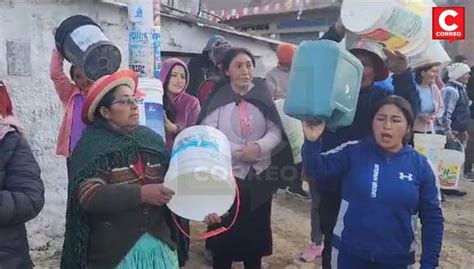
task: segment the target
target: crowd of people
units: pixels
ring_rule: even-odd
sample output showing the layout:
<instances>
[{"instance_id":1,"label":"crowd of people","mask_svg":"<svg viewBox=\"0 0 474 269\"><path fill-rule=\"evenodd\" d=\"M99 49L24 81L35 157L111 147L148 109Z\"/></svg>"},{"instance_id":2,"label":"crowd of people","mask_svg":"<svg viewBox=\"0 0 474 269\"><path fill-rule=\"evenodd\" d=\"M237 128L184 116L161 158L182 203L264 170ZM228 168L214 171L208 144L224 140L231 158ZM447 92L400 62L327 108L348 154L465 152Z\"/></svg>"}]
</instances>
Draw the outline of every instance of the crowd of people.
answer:
<instances>
[{"instance_id":1,"label":"crowd of people","mask_svg":"<svg viewBox=\"0 0 474 269\"><path fill-rule=\"evenodd\" d=\"M129 70L121 70L91 82L73 65L67 76L63 69L64 57L55 49L51 52L50 77L65 110L57 141L57 153L67 159L68 185L65 235L61 264L63 269L104 268L176 268L185 266L189 258L189 240L177 230L166 205L175 193L162 185L167 168L174 140L181 131L193 125L208 125L226 134L231 146L233 172L240 192L239 218L231 230L206 240L206 251L214 269L231 269L233 262L243 262L246 269L262 268L262 258L273 252L271 221L272 199L282 191L311 202L311 242L301 253L300 259L309 263L321 257L323 269L407 268L415 263L417 217L421 220L421 269L437 268L443 237L443 219L437 174L427 159L412 148L414 132L446 134L448 148L471 148L468 131L474 128L471 114L470 68L461 57L447 67L447 79L443 82L439 73L440 63L429 59L410 67L406 56L398 51L384 50L383 55L362 40L348 49L364 66L355 119L350 126L327 130L324 123L302 122L305 139L302 152L303 161L295 164L286 134L274 101L286 98L290 71L297 46L283 42L276 50L278 65L263 78L255 77L256 59L249 50L232 46L224 37L216 35L210 38L202 53L187 64L178 58L165 59L159 76L164 88L165 138L144 126L140 126L137 93L141 89L137 75ZM0 239L0 268L32 268L24 224L40 212L44 203L44 190L38 165L15 117L6 86L0 81ZM219 216L211 211L204 221L210 230L229 225L237 209L235 203L226 215ZM321 38L340 42L347 31L339 21ZM471 158L467 157L464 176L473 179ZM284 177L277 172L292 166L298 172ZM188 233L190 228L187 219L177 219ZM451 191L444 194L465 195L464 191ZM392 80L391 87L382 86L387 79ZM309 193L303 188L303 181L308 181Z\"/></svg>"}]
</instances>

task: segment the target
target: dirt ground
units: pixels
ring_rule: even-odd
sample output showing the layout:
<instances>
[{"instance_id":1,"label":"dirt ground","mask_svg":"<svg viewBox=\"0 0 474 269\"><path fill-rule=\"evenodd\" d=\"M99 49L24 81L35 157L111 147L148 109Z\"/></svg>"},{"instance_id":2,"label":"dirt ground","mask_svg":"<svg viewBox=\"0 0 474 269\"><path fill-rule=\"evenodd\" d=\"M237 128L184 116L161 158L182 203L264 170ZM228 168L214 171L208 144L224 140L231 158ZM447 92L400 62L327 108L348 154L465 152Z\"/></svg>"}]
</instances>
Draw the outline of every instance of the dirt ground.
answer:
<instances>
[{"instance_id":1,"label":"dirt ground","mask_svg":"<svg viewBox=\"0 0 474 269\"><path fill-rule=\"evenodd\" d=\"M298 261L299 252L309 243L310 225L309 213L310 209L310 202L300 200L283 194L274 199L273 212L274 254L270 257L265 258L265 268L270 269L317 269L321 267L319 261L309 264ZM469 193L466 197L448 197L443 206L443 210L445 218L445 230L440 265L440 269L474 269L474 183L462 182L460 187ZM203 242L192 242L190 260L185 269L206 269L211 268L205 261L203 254L204 247ZM58 262L57 257L45 257L39 253L35 253L37 269L58 268ZM197 232L203 229L202 224L193 224L193 229ZM234 268L244 268L239 264L235 264Z\"/></svg>"}]
</instances>

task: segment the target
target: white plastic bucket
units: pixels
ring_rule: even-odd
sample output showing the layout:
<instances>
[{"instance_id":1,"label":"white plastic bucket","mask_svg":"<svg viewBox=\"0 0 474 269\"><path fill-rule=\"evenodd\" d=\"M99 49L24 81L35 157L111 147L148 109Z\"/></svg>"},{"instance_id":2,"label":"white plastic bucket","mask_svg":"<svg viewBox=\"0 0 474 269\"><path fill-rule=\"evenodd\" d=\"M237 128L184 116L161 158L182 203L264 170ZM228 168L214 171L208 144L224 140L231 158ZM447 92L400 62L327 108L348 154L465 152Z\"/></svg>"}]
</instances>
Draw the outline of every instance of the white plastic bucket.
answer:
<instances>
[{"instance_id":1,"label":"white plastic bucket","mask_svg":"<svg viewBox=\"0 0 474 269\"><path fill-rule=\"evenodd\" d=\"M143 96L139 96L143 101L139 103L139 107L140 119L139 124L150 128L159 134L164 138L165 137L164 120L163 95L163 88L162 83L159 79L151 78L143 78L139 78L138 89Z\"/></svg>"},{"instance_id":2,"label":"white plastic bucket","mask_svg":"<svg viewBox=\"0 0 474 269\"><path fill-rule=\"evenodd\" d=\"M461 178L463 166L465 158L464 152L454 150L444 149L439 151L437 166L438 173L440 184L441 189L457 189L458 187L460 178Z\"/></svg>"},{"instance_id":3,"label":"white plastic bucket","mask_svg":"<svg viewBox=\"0 0 474 269\"><path fill-rule=\"evenodd\" d=\"M426 62L439 62L443 66L452 61L451 59L441 44L438 40L430 40L425 50L409 59L410 67L415 67Z\"/></svg>"},{"instance_id":4,"label":"white plastic bucket","mask_svg":"<svg viewBox=\"0 0 474 269\"><path fill-rule=\"evenodd\" d=\"M435 165L438 161L439 152L445 148L446 140L446 136L442 135L434 134L414 134L414 144L415 150L424 155Z\"/></svg>"},{"instance_id":5,"label":"white plastic bucket","mask_svg":"<svg viewBox=\"0 0 474 269\"><path fill-rule=\"evenodd\" d=\"M432 5L430 0L408 0L386 1L348 0L344 0L341 9L341 18L345 26L351 31L362 36L361 38L370 39L383 44L389 49L397 49L408 56L411 56L423 51L431 25L431 9Z\"/></svg>"},{"instance_id":6,"label":"white plastic bucket","mask_svg":"<svg viewBox=\"0 0 474 269\"><path fill-rule=\"evenodd\" d=\"M444 135L432 134L418 134L418 133L414 135L414 140L415 148L419 148L416 150L423 154L423 149L428 147L442 149L445 147L446 141L446 136Z\"/></svg>"},{"instance_id":7,"label":"white plastic bucket","mask_svg":"<svg viewBox=\"0 0 474 269\"><path fill-rule=\"evenodd\" d=\"M426 31L425 39L416 46L412 47L408 46L409 52L405 54L407 54L407 56L412 57L422 54L424 54L424 57L428 56L439 58L439 57L444 58L446 53L439 42L439 41L432 39L432 9L437 5L430 0L424 1L426 0L396 0L402 2L425 2L423 6L428 11L427 15L425 12L424 20L425 26L424 31ZM439 47L434 46L438 42ZM436 54L441 53L440 56ZM429 52L426 50L430 50ZM441 47L442 51L440 49Z\"/></svg>"},{"instance_id":8,"label":"white plastic bucket","mask_svg":"<svg viewBox=\"0 0 474 269\"><path fill-rule=\"evenodd\" d=\"M302 162L301 150L304 142L304 138L303 129L301 121L291 117L285 114L283 110L285 99L280 99L275 101L276 106L281 119L286 134L288 138L293 155L294 160L295 164Z\"/></svg>"},{"instance_id":9,"label":"white plastic bucket","mask_svg":"<svg viewBox=\"0 0 474 269\"><path fill-rule=\"evenodd\" d=\"M164 185L169 188L175 191L175 194L168 204L169 209L176 214L187 219L199 221L203 221L206 216L211 213L215 213L222 215L228 211L234 202L236 194L236 189L235 180L232 173L232 165L230 144L226 136L221 132L213 127L205 126L194 126L185 129L176 137L173 148L169 168L165 176Z\"/></svg>"}]
</instances>

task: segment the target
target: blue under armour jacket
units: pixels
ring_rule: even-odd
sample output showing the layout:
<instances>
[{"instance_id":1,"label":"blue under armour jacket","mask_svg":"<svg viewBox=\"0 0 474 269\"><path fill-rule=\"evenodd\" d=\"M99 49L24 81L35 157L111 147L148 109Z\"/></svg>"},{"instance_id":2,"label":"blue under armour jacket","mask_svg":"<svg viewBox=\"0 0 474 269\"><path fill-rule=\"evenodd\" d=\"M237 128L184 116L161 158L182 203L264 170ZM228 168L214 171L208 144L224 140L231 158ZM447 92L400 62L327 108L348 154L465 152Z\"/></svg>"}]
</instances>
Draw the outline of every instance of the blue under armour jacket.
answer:
<instances>
[{"instance_id":1,"label":"blue under armour jacket","mask_svg":"<svg viewBox=\"0 0 474 269\"><path fill-rule=\"evenodd\" d=\"M348 141L364 139L371 135L371 128L372 122L370 118L372 111L379 101L391 94L405 98L411 105L411 106L416 115L420 106L420 99L416 89L416 85L412 71L409 67L404 73L397 75L394 74L391 76L393 91L389 91L384 88L374 84L369 88L360 90L355 116L353 122L350 126L340 127L335 130L326 130L322 137L322 150L325 151L332 149L337 146ZM340 193L340 184L341 178L318 184L318 190L325 192L330 192L336 194ZM334 25L323 35L322 39L332 40L339 43L344 37L336 32Z\"/></svg>"},{"instance_id":2,"label":"blue under armour jacket","mask_svg":"<svg viewBox=\"0 0 474 269\"><path fill-rule=\"evenodd\" d=\"M311 142L305 140L303 148L303 161L306 174L315 180L322 182L336 178L342 178L342 200L338 218L334 231L333 246L343 253L378 263L400 265L410 265L415 263L415 255L416 245L415 236L416 220L418 215L422 224L422 244L423 252L421 258L421 269L435 268L438 264L439 255L442 243L443 231L443 219L436 179L428 160L422 155L418 153L410 146L404 146L402 150L395 154L388 154L377 146L373 138L369 138L365 140L348 142L326 153L321 153L321 141Z\"/></svg>"}]
</instances>

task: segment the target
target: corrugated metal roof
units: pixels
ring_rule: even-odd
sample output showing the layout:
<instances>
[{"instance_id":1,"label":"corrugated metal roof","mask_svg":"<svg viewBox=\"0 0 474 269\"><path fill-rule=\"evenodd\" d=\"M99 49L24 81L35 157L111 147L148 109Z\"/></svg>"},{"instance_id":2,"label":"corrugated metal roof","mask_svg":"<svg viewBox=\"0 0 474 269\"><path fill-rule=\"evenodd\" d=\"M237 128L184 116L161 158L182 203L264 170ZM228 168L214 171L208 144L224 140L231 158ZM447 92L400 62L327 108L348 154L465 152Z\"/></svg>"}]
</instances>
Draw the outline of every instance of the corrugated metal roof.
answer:
<instances>
[{"instance_id":1,"label":"corrugated metal roof","mask_svg":"<svg viewBox=\"0 0 474 269\"><path fill-rule=\"evenodd\" d=\"M275 39L274 39L257 36L236 30L236 29L227 25L222 24L213 22L212 21L197 17L183 16L162 13L161 16L162 16L178 20L184 22L193 24L199 27L204 27L209 28L227 33L237 35L248 38L258 40L264 42L275 44L277 45L283 42Z\"/></svg>"}]
</instances>

